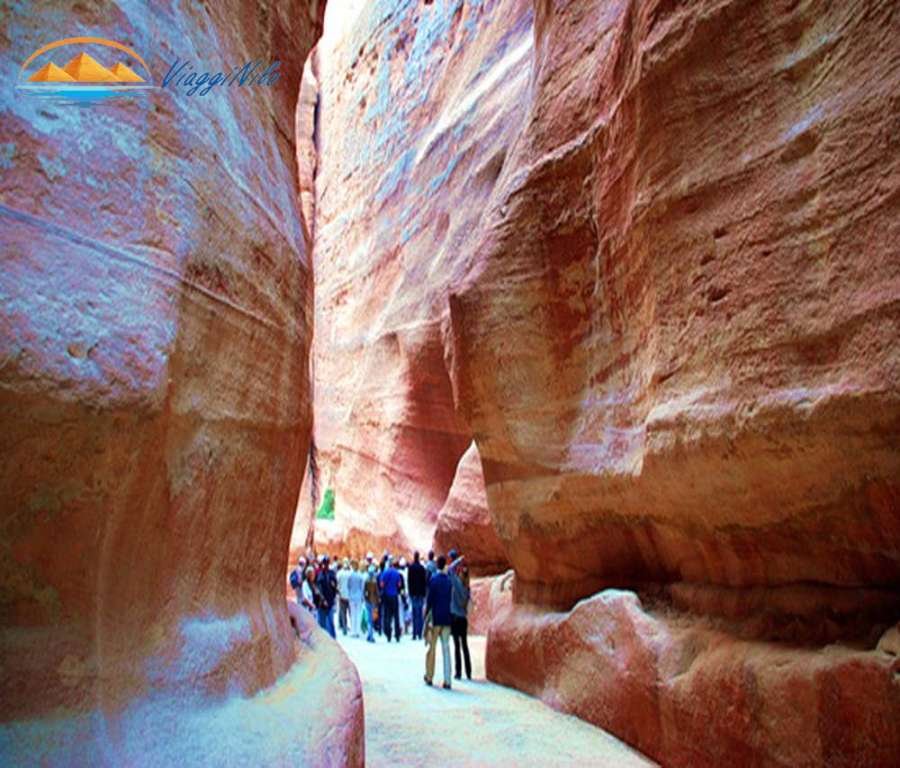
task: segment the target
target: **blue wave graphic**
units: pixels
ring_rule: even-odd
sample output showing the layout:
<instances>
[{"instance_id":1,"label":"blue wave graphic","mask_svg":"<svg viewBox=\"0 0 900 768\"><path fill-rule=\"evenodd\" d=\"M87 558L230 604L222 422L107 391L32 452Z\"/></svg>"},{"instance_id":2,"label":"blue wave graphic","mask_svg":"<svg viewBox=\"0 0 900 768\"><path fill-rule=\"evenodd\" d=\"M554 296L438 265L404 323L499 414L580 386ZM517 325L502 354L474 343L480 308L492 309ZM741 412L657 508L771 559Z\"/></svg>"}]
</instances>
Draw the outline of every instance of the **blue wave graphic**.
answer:
<instances>
[{"instance_id":1,"label":"blue wave graphic","mask_svg":"<svg viewBox=\"0 0 900 768\"><path fill-rule=\"evenodd\" d=\"M25 93L29 96L35 96L55 104L65 104L84 105L108 99L127 96L131 97L142 96L150 91L155 90L158 86L148 85L116 85L102 84L92 85L60 83L59 84L21 85L16 86L17 91Z\"/></svg>"}]
</instances>

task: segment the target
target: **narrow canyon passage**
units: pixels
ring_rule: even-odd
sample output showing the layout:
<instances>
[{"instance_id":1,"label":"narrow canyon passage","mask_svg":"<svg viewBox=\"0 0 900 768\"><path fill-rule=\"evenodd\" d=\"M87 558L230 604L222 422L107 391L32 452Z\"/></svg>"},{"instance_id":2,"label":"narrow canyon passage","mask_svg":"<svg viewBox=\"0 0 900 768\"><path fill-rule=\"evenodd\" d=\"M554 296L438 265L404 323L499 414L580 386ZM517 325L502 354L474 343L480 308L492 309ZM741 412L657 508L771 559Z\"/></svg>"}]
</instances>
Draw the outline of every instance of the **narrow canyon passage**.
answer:
<instances>
[{"instance_id":1,"label":"narrow canyon passage","mask_svg":"<svg viewBox=\"0 0 900 768\"><path fill-rule=\"evenodd\" d=\"M183 2L41 0L0 4L0 451L0 767L185 768L545 765L663 765L673 768L898 768L900 757L900 6L897 0L233 0ZM476 682L445 691L422 684L423 645L332 641L298 605L294 569L314 582L348 557L381 577L381 563L430 551L464 561L440 626L466 624L484 659ZM371 610L396 605L375 593Z\"/></svg>"},{"instance_id":2,"label":"narrow canyon passage","mask_svg":"<svg viewBox=\"0 0 900 768\"><path fill-rule=\"evenodd\" d=\"M366 725L366 763L369 768L393 768L422 765L461 768L477 767L560 768L636 768L655 765L611 735L574 717L558 713L533 698L511 689L488 682L484 677L485 637L470 637L470 647L473 654L473 680L453 681L453 690L425 686L422 677L424 643L405 639L397 645L339 636L340 645L355 664L362 680ZM440 650L436 666L440 670Z\"/></svg>"}]
</instances>

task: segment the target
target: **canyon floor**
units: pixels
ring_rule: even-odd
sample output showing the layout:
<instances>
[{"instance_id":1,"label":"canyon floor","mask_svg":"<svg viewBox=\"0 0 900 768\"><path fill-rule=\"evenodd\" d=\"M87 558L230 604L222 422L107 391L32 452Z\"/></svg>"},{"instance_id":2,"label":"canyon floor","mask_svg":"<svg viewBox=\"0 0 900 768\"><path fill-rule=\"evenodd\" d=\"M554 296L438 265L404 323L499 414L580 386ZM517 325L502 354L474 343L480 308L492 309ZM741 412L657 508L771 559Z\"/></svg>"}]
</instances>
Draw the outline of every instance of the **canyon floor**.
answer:
<instances>
[{"instance_id":1,"label":"canyon floor","mask_svg":"<svg viewBox=\"0 0 900 768\"><path fill-rule=\"evenodd\" d=\"M366 764L371 768L384 766L449 765L459 768L470 766L607 766L619 768L656 765L606 732L573 717L556 712L534 698L487 681L484 674L485 637L470 637L473 666L473 681L454 681L452 691L442 690L441 651L437 650L434 688L423 684L425 644L405 638L399 643L387 644L381 637L374 645L360 639L339 636L339 642L358 669L363 685L366 728Z\"/></svg>"}]
</instances>

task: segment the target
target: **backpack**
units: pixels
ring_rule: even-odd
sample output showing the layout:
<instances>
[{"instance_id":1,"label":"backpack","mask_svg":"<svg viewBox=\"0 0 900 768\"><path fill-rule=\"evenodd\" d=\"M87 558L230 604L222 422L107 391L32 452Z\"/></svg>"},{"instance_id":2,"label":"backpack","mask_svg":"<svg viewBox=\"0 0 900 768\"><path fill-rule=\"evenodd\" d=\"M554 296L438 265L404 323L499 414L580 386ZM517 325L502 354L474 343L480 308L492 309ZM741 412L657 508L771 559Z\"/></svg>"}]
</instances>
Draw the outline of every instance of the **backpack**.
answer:
<instances>
[{"instance_id":1,"label":"backpack","mask_svg":"<svg viewBox=\"0 0 900 768\"><path fill-rule=\"evenodd\" d=\"M292 589L298 589L301 585L298 572L295 568L290 574L290 585Z\"/></svg>"}]
</instances>

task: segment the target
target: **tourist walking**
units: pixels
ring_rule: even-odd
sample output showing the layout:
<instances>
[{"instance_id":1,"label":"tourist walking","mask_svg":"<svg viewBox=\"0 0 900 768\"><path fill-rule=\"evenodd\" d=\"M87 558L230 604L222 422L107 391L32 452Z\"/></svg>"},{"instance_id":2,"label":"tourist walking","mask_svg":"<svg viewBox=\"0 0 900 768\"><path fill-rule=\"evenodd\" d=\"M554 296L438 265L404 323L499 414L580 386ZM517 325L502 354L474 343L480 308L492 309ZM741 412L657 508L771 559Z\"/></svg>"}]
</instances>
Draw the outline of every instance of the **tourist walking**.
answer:
<instances>
[{"instance_id":1,"label":"tourist walking","mask_svg":"<svg viewBox=\"0 0 900 768\"><path fill-rule=\"evenodd\" d=\"M302 588L305 577L305 569L306 563L305 559L301 556L298 561L298 567L291 571L289 579L291 588L294 590L297 604L302 606Z\"/></svg>"},{"instance_id":2,"label":"tourist walking","mask_svg":"<svg viewBox=\"0 0 900 768\"><path fill-rule=\"evenodd\" d=\"M405 557L401 557L399 563L399 571L401 575L400 609L401 623L401 627L403 634L409 634L411 630L412 616L411 605L408 594L408 567Z\"/></svg>"},{"instance_id":3,"label":"tourist walking","mask_svg":"<svg viewBox=\"0 0 900 768\"><path fill-rule=\"evenodd\" d=\"M350 565L351 569L347 584L347 590L349 605L349 609L350 631L351 637L359 637L360 633L362 604L364 600L365 584L366 578L363 573L363 568L354 560Z\"/></svg>"},{"instance_id":4,"label":"tourist walking","mask_svg":"<svg viewBox=\"0 0 900 768\"><path fill-rule=\"evenodd\" d=\"M436 565L437 571L429 582L426 606L426 639L428 643L426 662L425 683L430 686L433 682L436 644L439 639L442 647L443 671L443 688L450 689L451 664L449 642L451 631L451 604L452 586L450 578L445 569L447 559L440 555Z\"/></svg>"},{"instance_id":5,"label":"tourist walking","mask_svg":"<svg viewBox=\"0 0 900 768\"><path fill-rule=\"evenodd\" d=\"M427 554L427 561L425 565L428 581L434 576L437 571L437 566L435 562L435 554L433 550L429 550Z\"/></svg>"},{"instance_id":6,"label":"tourist walking","mask_svg":"<svg viewBox=\"0 0 900 768\"><path fill-rule=\"evenodd\" d=\"M301 592L301 605L311 613L315 614L318 600L317 591L315 583L316 572L314 566L308 565L306 570Z\"/></svg>"},{"instance_id":7,"label":"tourist walking","mask_svg":"<svg viewBox=\"0 0 900 768\"><path fill-rule=\"evenodd\" d=\"M321 568L316 579L316 586L319 594L319 598L317 606L319 626L330 634L332 638L336 637L334 622L334 610L337 597L337 579L334 571L329 568L329 559L327 555L323 555L321 561Z\"/></svg>"},{"instance_id":8,"label":"tourist walking","mask_svg":"<svg viewBox=\"0 0 900 768\"><path fill-rule=\"evenodd\" d=\"M403 580L401 574L393 565L388 555L379 583L382 594L383 613L382 622L382 628L388 642L390 642L392 635L396 637L396 641L399 642L401 633L399 608L400 596L403 590Z\"/></svg>"},{"instance_id":9,"label":"tourist walking","mask_svg":"<svg viewBox=\"0 0 900 768\"><path fill-rule=\"evenodd\" d=\"M412 639L422 639L423 635L424 605L427 589L427 583L428 575L425 567L420 561L420 555L417 550L414 554L413 563L409 565L407 583L412 609Z\"/></svg>"},{"instance_id":10,"label":"tourist walking","mask_svg":"<svg viewBox=\"0 0 900 768\"><path fill-rule=\"evenodd\" d=\"M461 561L457 559L456 566L450 576L452 588L451 593L451 631L454 643L455 659L455 676L457 680L461 679L462 667L462 660L460 656L464 657L466 677L471 681L471 662L467 639L467 611L470 601L470 594L468 569Z\"/></svg>"},{"instance_id":11,"label":"tourist walking","mask_svg":"<svg viewBox=\"0 0 900 768\"><path fill-rule=\"evenodd\" d=\"M339 598L339 613L338 617L340 630L346 636L348 632L348 616L350 607L348 589L348 584L351 572L349 559L345 558L342 563L341 567L337 573L337 585Z\"/></svg>"},{"instance_id":12,"label":"tourist walking","mask_svg":"<svg viewBox=\"0 0 900 768\"><path fill-rule=\"evenodd\" d=\"M367 620L367 642L375 643L374 634L374 629L381 598L378 582L376 565L372 564L368 566L367 574L368 578L365 584L365 605Z\"/></svg>"}]
</instances>

